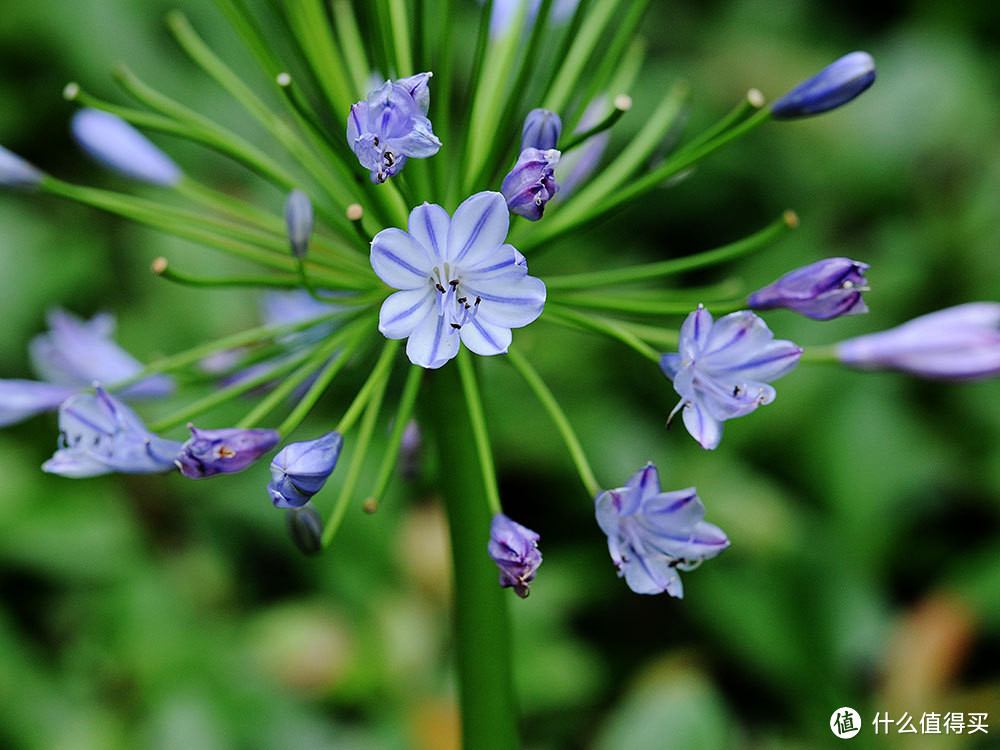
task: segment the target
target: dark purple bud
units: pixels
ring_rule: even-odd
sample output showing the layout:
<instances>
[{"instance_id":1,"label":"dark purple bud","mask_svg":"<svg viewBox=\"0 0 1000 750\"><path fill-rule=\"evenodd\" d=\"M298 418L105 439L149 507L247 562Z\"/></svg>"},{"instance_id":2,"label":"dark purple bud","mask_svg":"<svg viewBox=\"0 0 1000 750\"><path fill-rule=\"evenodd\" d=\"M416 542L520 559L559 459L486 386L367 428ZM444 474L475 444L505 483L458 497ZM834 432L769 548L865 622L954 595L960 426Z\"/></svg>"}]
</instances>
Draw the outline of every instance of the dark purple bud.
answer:
<instances>
[{"instance_id":1,"label":"dark purple bud","mask_svg":"<svg viewBox=\"0 0 1000 750\"><path fill-rule=\"evenodd\" d=\"M183 445L177 463L183 475L194 480L220 474L235 473L243 470L274 447L280 440L280 433L270 429L251 429L229 428L210 430L200 430L189 424L191 436Z\"/></svg>"},{"instance_id":2,"label":"dark purple bud","mask_svg":"<svg viewBox=\"0 0 1000 750\"><path fill-rule=\"evenodd\" d=\"M543 560L537 545L540 538L538 534L515 522L502 513L494 514L491 524L488 552L500 570L499 581L501 587L513 587L518 597L525 598L529 595L529 583L534 579L536 572Z\"/></svg>"},{"instance_id":3,"label":"dark purple bud","mask_svg":"<svg viewBox=\"0 0 1000 750\"><path fill-rule=\"evenodd\" d=\"M314 440L289 444L282 449L271 462L270 468L272 481L268 483L267 488L275 508L295 508L303 506L322 488L335 467L343 444L343 439L340 433L332 431Z\"/></svg>"},{"instance_id":4,"label":"dark purple bud","mask_svg":"<svg viewBox=\"0 0 1000 750\"><path fill-rule=\"evenodd\" d=\"M1000 374L1000 303L980 302L952 307L919 317L892 329L847 340L836 345L836 355L842 363L862 369L893 369L929 378L946 379L982 379Z\"/></svg>"},{"instance_id":5,"label":"dark purple bud","mask_svg":"<svg viewBox=\"0 0 1000 750\"><path fill-rule=\"evenodd\" d=\"M779 308L788 308L808 317L818 320L828 320L839 316L866 313L868 309L862 297L862 292L868 289L864 274L871 266L846 258L829 258L789 272L771 284L751 294L748 300L749 307L760 310Z\"/></svg>"},{"instance_id":6,"label":"dark purple bud","mask_svg":"<svg viewBox=\"0 0 1000 750\"><path fill-rule=\"evenodd\" d=\"M314 556L322 550L322 538L323 526L321 517L311 504L306 504L301 507L289 509L285 517L288 534L297 548L306 556Z\"/></svg>"},{"instance_id":7,"label":"dark purple bud","mask_svg":"<svg viewBox=\"0 0 1000 750\"><path fill-rule=\"evenodd\" d=\"M285 204L284 210L288 237L292 252L299 259L304 258L308 250L309 242L313 229L314 219L313 206L307 194L300 190L296 189L290 192Z\"/></svg>"},{"instance_id":8,"label":"dark purple bud","mask_svg":"<svg viewBox=\"0 0 1000 750\"><path fill-rule=\"evenodd\" d=\"M871 86L876 77L875 62L867 52L856 51L842 57L791 90L771 105L772 116L777 119L789 119L819 114L846 104Z\"/></svg>"},{"instance_id":9,"label":"dark purple bud","mask_svg":"<svg viewBox=\"0 0 1000 750\"><path fill-rule=\"evenodd\" d=\"M538 108L532 110L527 116L524 123L522 132L521 151L530 148L545 150L555 149L562 130L561 118L554 112L546 109Z\"/></svg>"},{"instance_id":10,"label":"dark purple bud","mask_svg":"<svg viewBox=\"0 0 1000 750\"><path fill-rule=\"evenodd\" d=\"M501 186L501 192L506 200L510 212L518 214L532 221L536 221L542 218L545 205L559 190L559 185L552 174L561 154L558 150L552 149L544 151L530 147L522 152L514 168L504 179Z\"/></svg>"}]
</instances>

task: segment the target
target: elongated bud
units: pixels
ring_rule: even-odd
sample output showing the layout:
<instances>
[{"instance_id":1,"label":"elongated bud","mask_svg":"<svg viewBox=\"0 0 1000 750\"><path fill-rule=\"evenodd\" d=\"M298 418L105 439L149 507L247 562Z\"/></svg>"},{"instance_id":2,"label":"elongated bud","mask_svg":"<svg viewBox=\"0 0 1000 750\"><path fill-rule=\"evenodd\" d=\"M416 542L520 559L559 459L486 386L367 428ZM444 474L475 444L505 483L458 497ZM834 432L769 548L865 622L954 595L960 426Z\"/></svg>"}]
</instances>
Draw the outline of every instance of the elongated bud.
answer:
<instances>
[{"instance_id":1,"label":"elongated bud","mask_svg":"<svg viewBox=\"0 0 1000 750\"><path fill-rule=\"evenodd\" d=\"M194 480L226 473L235 473L243 470L275 446L280 441L280 433L270 429L252 429L228 428L209 430L200 430L189 424L191 436L183 445L177 460L177 465L183 475Z\"/></svg>"},{"instance_id":2,"label":"elongated bud","mask_svg":"<svg viewBox=\"0 0 1000 750\"><path fill-rule=\"evenodd\" d=\"M313 206L307 194L300 190L296 189L290 192L286 201L284 209L287 231L292 253L299 259L304 258L308 250L309 241L313 230L314 218Z\"/></svg>"},{"instance_id":3,"label":"elongated bud","mask_svg":"<svg viewBox=\"0 0 1000 750\"><path fill-rule=\"evenodd\" d=\"M864 275L870 265L845 258L829 258L789 272L771 284L751 294L748 300L749 307L760 310L778 308L787 308L817 320L828 320L839 316L866 313L868 309L862 297L862 292L868 290Z\"/></svg>"},{"instance_id":4,"label":"elongated bud","mask_svg":"<svg viewBox=\"0 0 1000 750\"><path fill-rule=\"evenodd\" d=\"M307 504L301 507L289 509L285 517L287 531L291 539L300 552L307 556L314 556L322 550L322 520L319 514L311 504Z\"/></svg>"},{"instance_id":5,"label":"elongated bud","mask_svg":"<svg viewBox=\"0 0 1000 750\"><path fill-rule=\"evenodd\" d=\"M876 77L875 62L869 53L858 51L844 56L834 62L809 79L798 85L773 103L771 107L772 116L777 119L789 119L819 114L846 104L872 85Z\"/></svg>"},{"instance_id":6,"label":"elongated bud","mask_svg":"<svg viewBox=\"0 0 1000 750\"><path fill-rule=\"evenodd\" d=\"M541 219L547 202L559 191L559 185L552 174L561 154L555 149L543 151L529 147L522 152L514 168L503 180L501 190L511 212L518 214L532 221Z\"/></svg>"},{"instance_id":7,"label":"elongated bud","mask_svg":"<svg viewBox=\"0 0 1000 750\"><path fill-rule=\"evenodd\" d=\"M0 186L5 186L23 188L37 187L44 175L40 170L19 156L1 146L0 147Z\"/></svg>"},{"instance_id":8,"label":"elongated bud","mask_svg":"<svg viewBox=\"0 0 1000 750\"><path fill-rule=\"evenodd\" d=\"M71 131L78 144L94 159L110 169L137 180L163 186L173 186L181 179L182 173L179 167L153 143L127 122L116 115L100 110L88 108L78 111L72 118Z\"/></svg>"},{"instance_id":9,"label":"elongated bud","mask_svg":"<svg viewBox=\"0 0 1000 750\"><path fill-rule=\"evenodd\" d=\"M539 534L517 523L502 513L497 513L492 518L488 548L488 553L500 570L499 581L501 587L512 587L520 598L528 598L530 583L535 577L538 568L542 562L542 556L538 548Z\"/></svg>"},{"instance_id":10,"label":"elongated bud","mask_svg":"<svg viewBox=\"0 0 1000 750\"><path fill-rule=\"evenodd\" d=\"M530 111L525 120L522 131L521 151L530 148L542 150L556 149L562 129L562 123L559 115L550 110L539 108Z\"/></svg>"}]
</instances>

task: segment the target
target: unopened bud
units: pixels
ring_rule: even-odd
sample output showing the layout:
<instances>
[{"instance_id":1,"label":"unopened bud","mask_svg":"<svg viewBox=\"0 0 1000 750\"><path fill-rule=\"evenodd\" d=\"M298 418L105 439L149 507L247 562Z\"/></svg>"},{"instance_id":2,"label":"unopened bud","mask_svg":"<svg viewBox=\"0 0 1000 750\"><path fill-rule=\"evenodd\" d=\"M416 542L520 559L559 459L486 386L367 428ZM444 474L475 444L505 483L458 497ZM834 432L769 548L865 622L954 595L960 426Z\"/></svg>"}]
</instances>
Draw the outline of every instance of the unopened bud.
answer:
<instances>
[{"instance_id":1,"label":"unopened bud","mask_svg":"<svg viewBox=\"0 0 1000 750\"><path fill-rule=\"evenodd\" d=\"M288 533L295 546L306 556L314 556L322 550L322 539L323 527L322 520L319 514L310 503L301 507L289 509L286 513L285 520Z\"/></svg>"}]
</instances>

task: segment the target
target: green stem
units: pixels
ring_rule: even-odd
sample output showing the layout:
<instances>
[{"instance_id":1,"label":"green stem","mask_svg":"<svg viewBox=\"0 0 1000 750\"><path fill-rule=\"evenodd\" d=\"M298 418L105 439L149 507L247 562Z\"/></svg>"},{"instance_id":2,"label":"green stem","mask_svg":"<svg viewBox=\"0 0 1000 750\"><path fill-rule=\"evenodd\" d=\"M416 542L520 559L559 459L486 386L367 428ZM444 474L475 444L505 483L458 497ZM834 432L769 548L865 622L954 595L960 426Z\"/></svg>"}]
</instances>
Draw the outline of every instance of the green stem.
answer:
<instances>
[{"instance_id":1,"label":"green stem","mask_svg":"<svg viewBox=\"0 0 1000 750\"><path fill-rule=\"evenodd\" d=\"M515 367L538 398L554 423L564 441L581 480L588 494L595 498L602 490L590 466L580 442L562 409L551 392L542 380L535 369L519 351L513 347L508 350L507 360Z\"/></svg>"},{"instance_id":2,"label":"green stem","mask_svg":"<svg viewBox=\"0 0 1000 750\"><path fill-rule=\"evenodd\" d=\"M392 365L394 357L398 351L401 342L395 340L387 340L379 359L368 378L343 416L335 429L343 435L351 429L367 403L378 384L387 374Z\"/></svg>"},{"instance_id":3,"label":"green stem","mask_svg":"<svg viewBox=\"0 0 1000 750\"><path fill-rule=\"evenodd\" d=\"M674 157L699 148L746 119L750 114L760 109L763 104L763 96L755 89L751 89L743 99L720 120L684 145L675 153Z\"/></svg>"},{"instance_id":4,"label":"green stem","mask_svg":"<svg viewBox=\"0 0 1000 750\"><path fill-rule=\"evenodd\" d=\"M620 4L620 0L597 0L589 11L573 41L568 53L559 68L559 73L552 85L545 99L544 108L559 112L564 109L577 86L577 81L584 68L593 58L593 51L603 31Z\"/></svg>"},{"instance_id":5,"label":"green stem","mask_svg":"<svg viewBox=\"0 0 1000 750\"><path fill-rule=\"evenodd\" d=\"M602 333L623 343L653 362L659 363L660 353L648 345L633 331L628 327L612 319L582 313L568 309L554 303L550 302L546 305L545 314L555 322L570 323L575 327Z\"/></svg>"},{"instance_id":6,"label":"green stem","mask_svg":"<svg viewBox=\"0 0 1000 750\"><path fill-rule=\"evenodd\" d=\"M447 366L429 373L430 392L424 423L433 428L440 454L442 470L440 486L448 520L453 566L454 619L463 747L468 749L515 750L522 747L518 731L518 719L513 687L511 639L505 592L498 584L497 569L486 552L492 513L487 503L480 501L482 486L473 467L477 457L468 435L471 426L463 411L452 406L460 385L456 367Z\"/></svg>"},{"instance_id":7,"label":"green stem","mask_svg":"<svg viewBox=\"0 0 1000 750\"><path fill-rule=\"evenodd\" d=\"M159 257L152 262L152 271L163 279L182 285L207 288L246 287L259 288L299 288L301 279L293 276L232 276L211 278L194 276L178 270L170 266L166 258Z\"/></svg>"},{"instance_id":8,"label":"green stem","mask_svg":"<svg viewBox=\"0 0 1000 750\"><path fill-rule=\"evenodd\" d=\"M837 354L837 345L825 345L827 346L806 347L803 352L800 361L812 363L835 364L839 364L840 360Z\"/></svg>"},{"instance_id":9,"label":"green stem","mask_svg":"<svg viewBox=\"0 0 1000 750\"><path fill-rule=\"evenodd\" d=\"M411 418L425 370L416 365L410 367L394 420L392 430L384 456L369 497L376 507L386 490L396 464L404 433Z\"/></svg>"},{"instance_id":10,"label":"green stem","mask_svg":"<svg viewBox=\"0 0 1000 750\"><path fill-rule=\"evenodd\" d=\"M593 136L613 127L617 122L632 106L632 99L626 95L619 95L614 99L612 111L603 120L592 127L582 132L572 134L566 143L559 146L561 152L565 154Z\"/></svg>"},{"instance_id":11,"label":"green stem","mask_svg":"<svg viewBox=\"0 0 1000 750\"><path fill-rule=\"evenodd\" d=\"M670 292L654 292L652 296L635 293L631 296L591 295L575 293L551 296L550 301L564 305L641 315L685 315L691 312L697 304L684 300L662 299L668 296ZM716 314L733 312L747 307L745 298L714 301L700 300Z\"/></svg>"},{"instance_id":12,"label":"green stem","mask_svg":"<svg viewBox=\"0 0 1000 750\"><path fill-rule=\"evenodd\" d=\"M404 0L388 0L388 8L389 20L395 52L395 59L397 68L396 73L398 77L403 78L414 75L413 58L409 34L409 28L410 24Z\"/></svg>"},{"instance_id":13,"label":"green stem","mask_svg":"<svg viewBox=\"0 0 1000 750\"><path fill-rule=\"evenodd\" d=\"M478 385L470 353L463 349L456 357L459 373L472 427L472 433L475 443L482 475L486 499L492 514L502 513L494 464Z\"/></svg>"},{"instance_id":14,"label":"green stem","mask_svg":"<svg viewBox=\"0 0 1000 750\"><path fill-rule=\"evenodd\" d=\"M333 0L331 7L341 48L347 68L355 88L354 95L361 98L366 95L369 82L369 76L372 70L364 50L364 45L351 2L347 0Z\"/></svg>"}]
</instances>

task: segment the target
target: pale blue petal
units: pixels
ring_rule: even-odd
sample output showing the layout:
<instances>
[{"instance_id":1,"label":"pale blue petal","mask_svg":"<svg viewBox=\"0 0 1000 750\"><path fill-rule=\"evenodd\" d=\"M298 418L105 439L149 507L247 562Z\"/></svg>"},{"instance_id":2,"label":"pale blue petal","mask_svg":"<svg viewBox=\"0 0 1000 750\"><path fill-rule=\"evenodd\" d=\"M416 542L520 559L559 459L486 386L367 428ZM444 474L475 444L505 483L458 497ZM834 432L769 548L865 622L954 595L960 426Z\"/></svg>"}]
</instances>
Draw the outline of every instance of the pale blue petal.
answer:
<instances>
[{"instance_id":1,"label":"pale blue petal","mask_svg":"<svg viewBox=\"0 0 1000 750\"><path fill-rule=\"evenodd\" d=\"M710 313L700 304L697 309L688 315L681 329L679 339L679 353L683 359L693 359L696 354L700 353L707 340L713 325L713 319Z\"/></svg>"},{"instance_id":2,"label":"pale blue petal","mask_svg":"<svg viewBox=\"0 0 1000 750\"><path fill-rule=\"evenodd\" d=\"M517 328L525 326L536 320L543 310L546 297L545 285L539 278L530 276L518 277L508 275L500 277L463 284L463 288L470 296L475 295L481 299L478 315L481 319L499 326Z\"/></svg>"},{"instance_id":3,"label":"pale blue petal","mask_svg":"<svg viewBox=\"0 0 1000 750\"><path fill-rule=\"evenodd\" d=\"M447 257L447 240L451 219L445 209L438 205L425 202L411 211L408 222L408 231L411 237L423 246L433 266L442 263Z\"/></svg>"},{"instance_id":4,"label":"pale blue petal","mask_svg":"<svg viewBox=\"0 0 1000 750\"><path fill-rule=\"evenodd\" d=\"M682 408L683 421L688 431L699 443L704 449L715 449L721 440L722 432L722 423L714 418L694 402L690 402Z\"/></svg>"},{"instance_id":5,"label":"pale blue petal","mask_svg":"<svg viewBox=\"0 0 1000 750\"><path fill-rule=\"evenodd\" d=\"M428 285L422 288L397 292L391 295L383 302L379 316L379 331L389 339L400 339L408 337L422 320L429 315L438 316L435 307L436 291Z\"/></svg>"},{"instance_id":6,"label":"pale blue petal","mask_svg":"<svg viewBox=\"0 0 1000 750\"><path fill-rule=\"evenodd\" d=\"M509 227L509 215L505 199L500 193L487 191L478 193L465 200L455 211L449 228L447 246L448 260L456 264L466 262L473 268L477 265L476 259L490 254L505 241Z\"/></svg>"},{"instance_id":7,"label":"pale blue petal","mask_svg":"<svg viewBox=\"0 0 1000 750\"><path fill-rule=\"evenodd\" d=\"M430 369L439 368L457 354L460 344L460 339L457 331L451 327L447 316L441 316L432 313L425 316L408 338L406 349L407 356L413 364Z\"/></svg>"},{"instance_id":8,"label":"pale blue petal","mask_svg":"<svg viewBox=\"0 0 1000 750\"><path fill-rule=\"evenodd\" d=\"M380 231L372 240L370 258L372 267L381 280L391 287L404 290L413 289L427 285L430 275L431 264L423 247L405 232L396 228L391 228Z\"/></svg>"},{"instance_id":9,"label":"pale blue petal","mask_svg":"<svg viewBox=\"0 0 1000 750\"><path fill-rule=\"evenodd\" d=\"M512 340L512 333L510 328L495 325L476 317L463 325L459 332L462 341L469 350L479 355L488 356L506 353Z\"/></svg>"}]
</instances>

